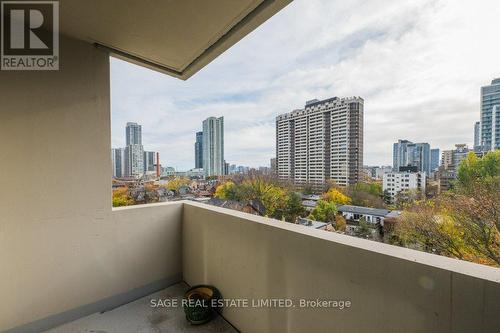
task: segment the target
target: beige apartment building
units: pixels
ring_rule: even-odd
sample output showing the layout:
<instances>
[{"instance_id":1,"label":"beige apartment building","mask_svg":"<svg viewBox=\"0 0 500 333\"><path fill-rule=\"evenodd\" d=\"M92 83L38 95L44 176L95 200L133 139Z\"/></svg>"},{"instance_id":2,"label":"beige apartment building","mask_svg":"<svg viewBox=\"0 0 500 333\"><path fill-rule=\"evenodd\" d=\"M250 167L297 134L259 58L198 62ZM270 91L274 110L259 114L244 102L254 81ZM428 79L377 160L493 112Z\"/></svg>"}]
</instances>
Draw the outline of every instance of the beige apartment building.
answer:
<instances>
[{"instance_id":1,"label":"beige apartment building","mask_svg":"<svg viewBox=\"0 0 500 333\"><path fill-rule=\"evenodd\" d=\"M363 165L363 123L364 101L361 97L340 98L334 97L323 101L315 100L308 101L303 109L297 110L276 117L276 166L279 179L293 181L296 185L309 184L320 186L331 180L344 187L359 182Z\"/></svg>"}]
</instances>

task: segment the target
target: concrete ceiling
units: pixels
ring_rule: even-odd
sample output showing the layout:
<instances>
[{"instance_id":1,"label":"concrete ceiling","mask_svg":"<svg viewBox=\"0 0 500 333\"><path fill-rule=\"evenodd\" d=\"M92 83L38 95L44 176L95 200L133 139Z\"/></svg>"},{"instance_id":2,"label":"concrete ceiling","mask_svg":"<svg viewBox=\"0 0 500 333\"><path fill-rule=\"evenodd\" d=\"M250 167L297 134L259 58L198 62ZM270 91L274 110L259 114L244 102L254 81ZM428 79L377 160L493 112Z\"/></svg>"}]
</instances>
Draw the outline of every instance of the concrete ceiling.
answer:
<instances>
[{"instance_id":1,"label":"concrete ceiling","mask_svg":"<svg viewBox=\"0 0 500 333\"><path fill-rule=\"evenodd\" d=\"M186 80L293 0L149 0L65 0L60 2L60 34L90 42L109 51L113 55L122 59Z\"/></svg>"}]
</instances>

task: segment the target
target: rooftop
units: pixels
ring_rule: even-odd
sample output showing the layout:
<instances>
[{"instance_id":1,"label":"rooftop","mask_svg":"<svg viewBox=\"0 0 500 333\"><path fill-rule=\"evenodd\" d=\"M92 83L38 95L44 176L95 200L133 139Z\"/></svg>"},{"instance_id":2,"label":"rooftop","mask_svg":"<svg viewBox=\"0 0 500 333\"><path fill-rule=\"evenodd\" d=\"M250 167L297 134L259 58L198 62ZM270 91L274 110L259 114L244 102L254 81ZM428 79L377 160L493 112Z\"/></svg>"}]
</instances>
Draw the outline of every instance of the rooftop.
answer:
<instances>
[{"instance_id":1,"label":"rooftop","mask_svg":"<svg viewBox=\"0 0 500 333\"><path fill-rule=\"evenodd\" d=\"M402 212L398 210L393 210L395 211L392 211L385 216L387 218L396 218L400 216Z\"/></svg>"},{"instance_id":2,"label":"rooftop","mask_svg":"<svg viewBox=\"0 0 500 333\"><path fill-rule=\"evenodd\" d=\"M306 207L314 207L312 208L316 207L317 203L317 201L311 200L304 200L303 202L302 200L302 205Z\"/></svg>"},{"instance_id":3,"label":"rooftop","mask_svg":"<svg viewBox=\"0 0 500 333\"><path fill-rule=\"evenodd\" d=\"M366 207L347 205L338 205L337 207L338 211L345 212L349 212L366 215L372 215L379 216L383 217L389 214L390 210Z\"/></svg>"},{"instance_id":4,"label":"rooftop","mask_svg":"<svg viewBox=\"0 0 500 333\"><path fill-rule=\"evenodd\" d=\"M317 201L321 199L321 196L320 195L312 194L303 194L302 197L303 200L308 200Z\"/></svg>"},{"instance_id":5,"label":"rooftop","mask_svg":"<svg viewBox=\"0 0 500 333\"><path fill-rule=\"evenodd\" d=\"M299 218L298 220L298 224L304 226L311 227L315 229L321 229L326 227L332 223L327 223L319 221L317 221L305 218Z\"/></svg>"}]
</instances>

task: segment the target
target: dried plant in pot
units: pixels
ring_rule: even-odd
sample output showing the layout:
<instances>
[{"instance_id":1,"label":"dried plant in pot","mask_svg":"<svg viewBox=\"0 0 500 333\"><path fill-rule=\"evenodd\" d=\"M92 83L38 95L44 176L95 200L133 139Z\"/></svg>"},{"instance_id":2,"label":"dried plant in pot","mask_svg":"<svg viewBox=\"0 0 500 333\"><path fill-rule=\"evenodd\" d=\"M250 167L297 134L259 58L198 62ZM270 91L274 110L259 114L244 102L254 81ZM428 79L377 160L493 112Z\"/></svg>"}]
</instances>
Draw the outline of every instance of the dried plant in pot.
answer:
<instances>
[{"instance_id":1,"label":"dried plant in pot","mask_svg":"<svg viewBox=\"0 0 500 333\"><path fill-rule=\"evenodd\" d=\"M183 308L186 315L186 319L193 325L200 325L208 322L214 318L220 309L217 300L221 299L221 295L218 289L209 285L196 285L187 290L184 296Z\"/></svg>"}]
</instances>

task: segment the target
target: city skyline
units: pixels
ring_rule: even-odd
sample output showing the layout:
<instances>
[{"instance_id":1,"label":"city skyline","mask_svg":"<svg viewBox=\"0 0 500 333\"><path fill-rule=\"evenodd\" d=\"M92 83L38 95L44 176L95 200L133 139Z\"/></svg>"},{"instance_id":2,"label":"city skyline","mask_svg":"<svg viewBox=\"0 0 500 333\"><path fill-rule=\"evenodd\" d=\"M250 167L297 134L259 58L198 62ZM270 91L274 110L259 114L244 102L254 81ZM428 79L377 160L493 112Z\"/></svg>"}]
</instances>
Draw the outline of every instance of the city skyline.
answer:
<instances>
[{"instance_id":1,"label":"city skyline","mask_svg":"<svg viewBox=\"0 0 500 333\"><path fill-rule=\"evenodd\" d=\"M364 165L391 165L391 144L399 139L428 143L443 150L452 149L457 142L473 146L473 124L480 119L480 87L487 85L496 77L500 77L500 64L496 59L498 45L490 42L495 36L495 19L499 12L493 2L455 4L444 1L427 1L398 3L379 1L345 3L334 1L296 1L188 81L180 81L115 59L111 60L113 146L123 146L121 129L128 120L144 124L144 137L151 149L160 152L163 163L186 171L194 166L193 137L200 121L214 114L224 115L226 132L225 160L232 164L253 166L268 165L275 152L275 116L303 106L303 101L315 98L322 99L334 96L363 96L365 100L365 144ZM317 11L328 15L322 20L313 19ZM462 40L472 40L473 47ZM285 34L282 29L293 29Z\"/></svg>"},{"instance_id":2,"label":"city skyline","mask_svg":"<svg viewBox=\"0 0 500 333\"><path fill-rule=\"evenodd\" d=\"M456 143L451 147L444 148L438 147L432 149L428 143L414 143L409 140L398 138L398 142L392 144L389 148L391 152L391 161L385 164L384 163L372 164L363 163L362 166L373 167L378 167L391 166L394 170L398 169L395 166L395 145L402 142L413 145L428 145L428 161L424 163L429 164L429 172L426 171L427 175L434 170L441 162L442 158L440 152L451 151L456 146L469 146L469 143ZM196 131L194 134L194 148L193 153L194 159L194 166L183 168L177 168L169 164L161 163L162 167L173 167L177 171L188 171L192 169L203 168L203 141L198 141L203 139L203 131ZM239 163L232 163L231 161L227 161L223 159L228 165L232 165L242 167L258 169L262 167L272 167L272 162L267 161L267 164L261 164L247 165ZM476 129L478 122L474 123L473 142L476 143ZM133 124L138 125L134 122L127 122L127 128L129 124ZM112 150L120 149L125 150L125 148L118 148L112 147ZM433 151L437 153L436 157L432 156ZM307 102L307 103L315 101L319 101L315 99ZM276 115L278 117L286 115L286 114ZM144 153L154 153L149 151L144 151ZM275 156L271 157L270 160L275 158L276 154L275 150ZM202 163L199 168L197 163ZM208 117L210 118L219 119L216 117ZM209 119L205 119L203 122L207 121ZM127 131L126 139L128 135L128 129ZM219 117L224 119L224 116ZM142 141L142 134L140 138ZM200 155L199 159L196 158ZM412 163L407 164L411 165Z\"/></svg>"}]
</instances>

